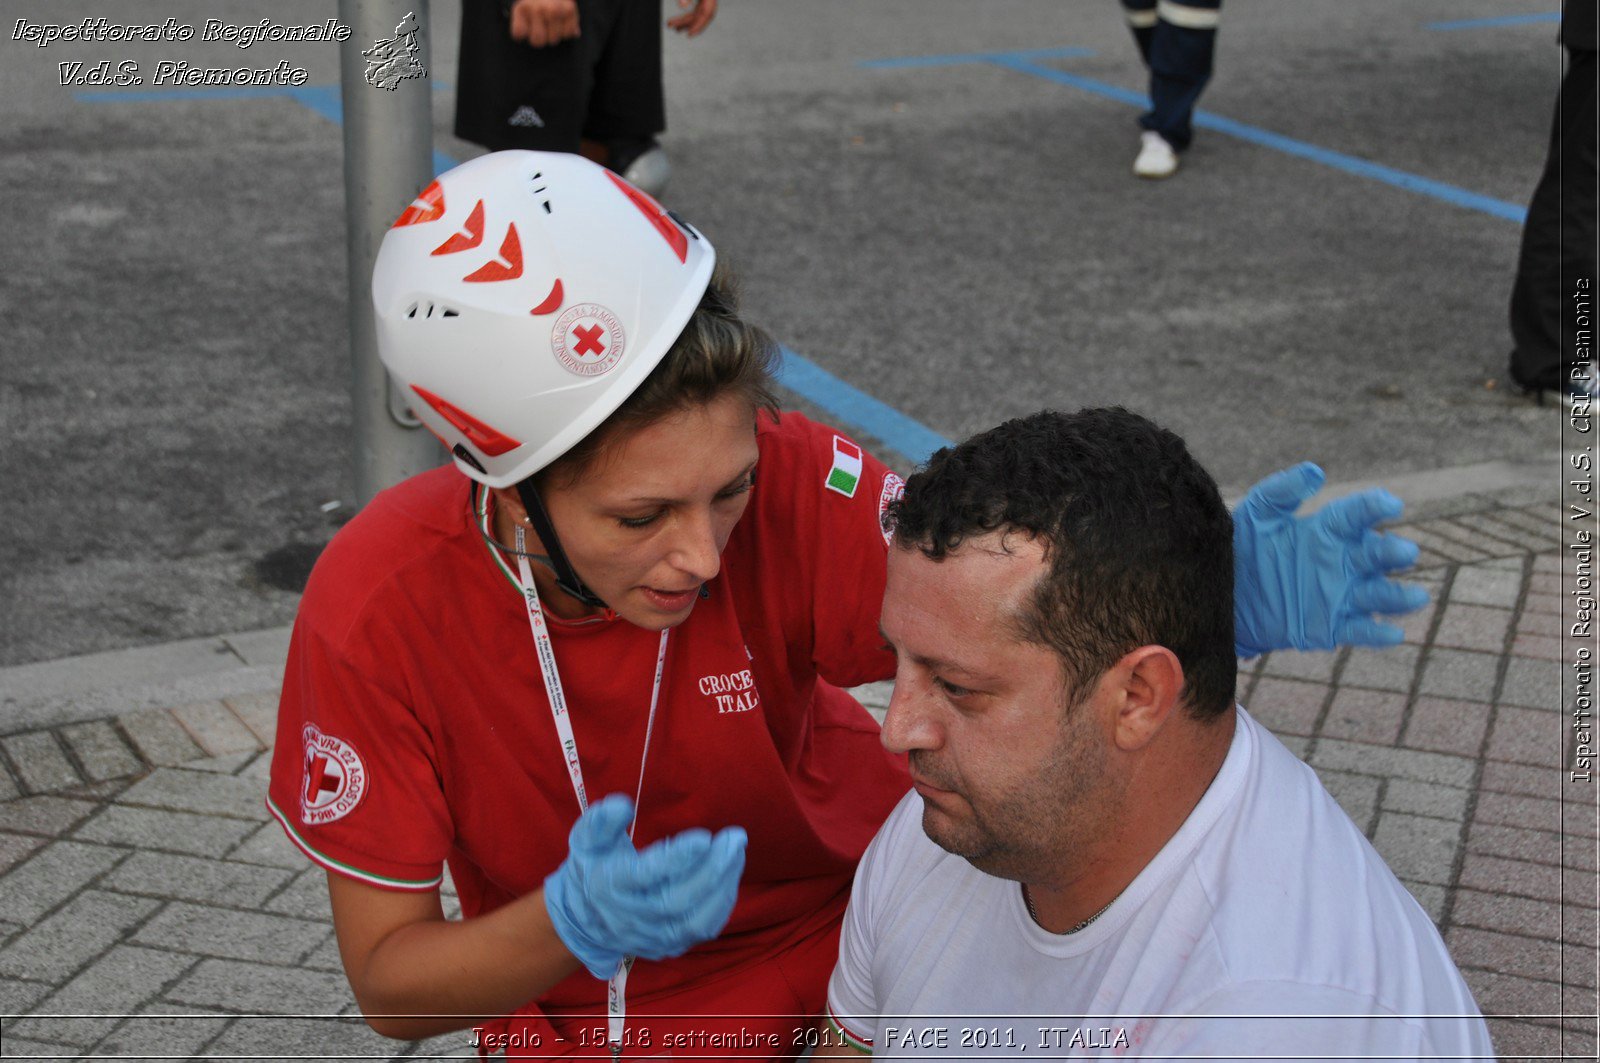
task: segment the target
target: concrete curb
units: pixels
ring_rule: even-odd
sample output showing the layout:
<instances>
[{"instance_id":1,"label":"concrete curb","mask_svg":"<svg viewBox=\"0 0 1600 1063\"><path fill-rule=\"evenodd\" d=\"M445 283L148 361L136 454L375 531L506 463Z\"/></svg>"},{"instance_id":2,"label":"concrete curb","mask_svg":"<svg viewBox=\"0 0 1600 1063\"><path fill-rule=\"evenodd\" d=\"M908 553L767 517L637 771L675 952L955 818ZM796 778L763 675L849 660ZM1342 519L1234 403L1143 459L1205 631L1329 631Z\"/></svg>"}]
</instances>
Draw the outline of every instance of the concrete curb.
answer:
<instances>
[{"instance_id":1,"label":"concrete curb","mask_svg":"<svg viewBox=\"0 0 1600 1063\"><path fill-rule=\"evenodd\" d=\"M285 626L18 665L0 670L0 733L13 733L175 705L278 690L282 677L291 628Z\"/></svg>"}]
</instances>

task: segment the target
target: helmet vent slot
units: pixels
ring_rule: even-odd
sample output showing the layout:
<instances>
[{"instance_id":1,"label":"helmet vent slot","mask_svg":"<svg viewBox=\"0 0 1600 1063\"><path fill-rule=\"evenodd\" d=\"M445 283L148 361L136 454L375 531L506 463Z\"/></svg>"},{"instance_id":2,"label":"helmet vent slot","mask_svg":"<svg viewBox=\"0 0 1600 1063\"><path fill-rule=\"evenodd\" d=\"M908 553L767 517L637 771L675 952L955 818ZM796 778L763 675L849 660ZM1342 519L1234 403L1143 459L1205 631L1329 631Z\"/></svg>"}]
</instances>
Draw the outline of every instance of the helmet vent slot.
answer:
<instances>
[{"instance_id":1,"label":"helmet vent slot","mask_svg":"<svg viewBox=\"0 0 1600 1063\"><path fill-rule=\"evenodd\" d=\"M406 317L412 319L454 318L460 316L460 311L439 304L419 302L411 305L407 312Z\"/></svg>"}]
</instances>

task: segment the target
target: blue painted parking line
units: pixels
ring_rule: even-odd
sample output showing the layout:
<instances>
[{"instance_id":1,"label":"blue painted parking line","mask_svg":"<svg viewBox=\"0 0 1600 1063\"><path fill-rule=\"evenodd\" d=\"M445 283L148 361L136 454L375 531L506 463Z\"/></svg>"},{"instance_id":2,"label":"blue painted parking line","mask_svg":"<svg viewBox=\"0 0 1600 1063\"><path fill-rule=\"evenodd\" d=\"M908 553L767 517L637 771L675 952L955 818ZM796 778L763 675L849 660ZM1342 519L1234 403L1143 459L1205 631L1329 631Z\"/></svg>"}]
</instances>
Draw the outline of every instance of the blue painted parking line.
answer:
<instances>
[{"instance_id":1,"label":"blue painted parking line","mask_svg":"<svg viewBox=\"0 0 1600 1063\"><path fill-rule=\"evenodd\" d=\"M336 86L318 86L312 88L301 90L293 97L298 102L336 124L342 125L342 101L341 90Z\"/></svg>"},{"instance_id":2,"label":"blue painted parking line","mask_svg":"<svg viewBox=\"0 0 1600 1063\"><path fill-rule=\"evenodd\" d=\"M781 347L782 359L778 375L778 382L824 410L831 416L848 425L860 428L917 464L921 464L937 449L952 445L952 441L888 405L857 389L786 347Z\"/></svg>"},{"instance_id":3,"label":"blue painted parking line","mask_svg":"<svg viewBox=\"0 0 1600 1063\"><path fill-rule=\"evenodd\" d=\"M1220 132L1358 176L1382 182L1404 190L1431 197L1453 205L1521 224L1526 220L1526 207L1500 200L1438 181L1333 151L1218 116L1197 112L1194 125Z\"/></svg>"},{"instance_id":4,"label":"blue painted parking line","mask_svg":"<svg viewBox=\"0 0 1600 1063\"><path fill-rule=\"evenodd\" d=\"M1410 192L1521 224L1527 216L1525 207L1315 145L1207 112L1196 111L1193 122L1197 127L1208 129L1367 179L1378 181ZM936 62L923 63L882 60L863 62L861 66L880 69L896 66L946 66L962 62L985 63L1043 79L1143 109L1149 108L1148 95L1036 63L1033 57L1043 57L1041 52L1016 51L954 56L927 57Z\"/></svg>"},{"instance_id":5,"label":"blue painted parking line","mask_svg":"<svg viewBox=\"0 0 1600 1063\"><path fill-rule=\"evenodd\" d=\"M1075 88L1119 102L1146 109L1150 106L1147 94L1123 88L1093 79L1076 75L1050 67L1041 66L1019 53L1004 53L991 57L988 61L994 65Z\"/></svg>"},{"instance_id":6,"label":"blue painted parking line","mask_svg":"<svg viewBox=\"0 0 1600 1063\"><path fill-rule=\"evenodd\" d=\"M1453 30L1487 28L1543 23L1560 23L1560 12L1503 16L1453 21L1432 22L1426 25L1427 30Z\"/></svg>"},{"instance_id":7,"label":"blue painted parking line","mask_svg":"<svg viewBox=\"0 0 1600 1063\"><path fill-rule=\"evenodd\" d=\"M860 429L919 465L938 448L950 445L951 441L890 406L857 389L784 346L777 382L835 417L843 427ZM342 124L342 103L338 85L286 87L224 87L136 91L78 92L77 99L95 103L140 103L187 99L236 100L287 97L337 124ZM458 161L436 149L433 154L435 175L456 165ZM1063 50L1038 53L1052 56Z\"/></svg>"}]
</instances>

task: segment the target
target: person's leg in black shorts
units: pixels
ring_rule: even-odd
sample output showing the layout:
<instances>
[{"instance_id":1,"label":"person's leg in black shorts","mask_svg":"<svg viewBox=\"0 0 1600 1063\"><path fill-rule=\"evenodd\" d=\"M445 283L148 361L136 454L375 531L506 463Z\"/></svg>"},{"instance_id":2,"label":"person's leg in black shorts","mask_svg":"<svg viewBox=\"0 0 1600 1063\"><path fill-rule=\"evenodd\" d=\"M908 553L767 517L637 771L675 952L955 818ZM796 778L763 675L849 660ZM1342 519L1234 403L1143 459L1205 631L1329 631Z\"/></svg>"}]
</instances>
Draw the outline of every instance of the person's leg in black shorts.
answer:
<instances>
[{"instance_id":1,"label":"person's leg in black shorts","mask_svg":"<svg viewBox=\"0 0 1600 1063\"><path fill-rule=\"evenodd\" d=\"M606 164L619 173L626 172L632 163L655 146L656 137L666 129L662 69L662 20L659 0L621 0L611 13L612 22L593 68L593 86L582 137L607 147Z\"/></svg>"},{"instance_id":2,"label":"person's leg in black shorts","mask_svg":"<svg viewBox=\"0 0 1600 1063\"><path fill-rule=\"evenodd\" d=\"M463 0L455 135L493 150L517 148L585 153L620 170L651 145L665 126L661 70L660 0L578 0L580 37L537 49L511 37L504 0Z\"/></svg>"}]
</instances>

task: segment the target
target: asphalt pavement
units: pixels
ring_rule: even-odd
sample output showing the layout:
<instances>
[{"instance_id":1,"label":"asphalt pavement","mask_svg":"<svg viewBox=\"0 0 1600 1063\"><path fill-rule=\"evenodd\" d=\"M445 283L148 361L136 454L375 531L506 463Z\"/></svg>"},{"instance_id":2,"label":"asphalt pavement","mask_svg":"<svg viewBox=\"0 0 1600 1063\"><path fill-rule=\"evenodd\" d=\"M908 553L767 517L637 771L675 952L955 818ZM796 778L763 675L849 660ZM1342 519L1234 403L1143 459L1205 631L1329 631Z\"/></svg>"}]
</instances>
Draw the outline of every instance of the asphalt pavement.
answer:
<instances>
[{"instance_id":1,"label":"asphalt pavement","mask_svg":"<svg viewBox=\"0 0 1600 1063\"><path fill-rule=\"evenodd\" d=\"M980 7L943 0L754 0L729 5L701 38L666 42L671 206L704 230L743 276L749 313L826 378L791 393L906 467L938 439L954 439L1042 405L1126 404L1181 432L1222 483L1237 488L1302 457L1322 461L1334 481L1371 480L1503 460L1547 463L1554 493L1561 417L1507 392L1505 308L1523 208L1540 168L1562 58L1548 10L1533 1L1230 0L1196 142L1172 181L1131 180L1142 69L1113 1L991 0ZM0 666L288 623L307 565L353 507L338 54L336 43L38 43L14 39L17 24L66 24L104 9L85 0L12 0L0 38L0 160L11 238L0 243L0 438L7 506L0 510ZM451 137L457 7L438 2L431 17L436 149L460 161L478 150ZM305 69L306 86L239 90L150 84L160 62ZM63 63L138 62L144 86L62 86ZM219 13L231 21L321 22L326 4L233 2ZM220 10L198 0L158 0L137 10L202 29ZM903 419L886 426L872 402Z\"/></svg>"}]
</instances>

